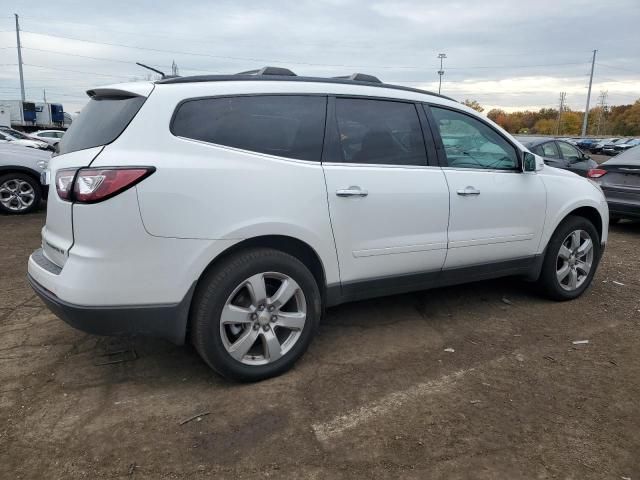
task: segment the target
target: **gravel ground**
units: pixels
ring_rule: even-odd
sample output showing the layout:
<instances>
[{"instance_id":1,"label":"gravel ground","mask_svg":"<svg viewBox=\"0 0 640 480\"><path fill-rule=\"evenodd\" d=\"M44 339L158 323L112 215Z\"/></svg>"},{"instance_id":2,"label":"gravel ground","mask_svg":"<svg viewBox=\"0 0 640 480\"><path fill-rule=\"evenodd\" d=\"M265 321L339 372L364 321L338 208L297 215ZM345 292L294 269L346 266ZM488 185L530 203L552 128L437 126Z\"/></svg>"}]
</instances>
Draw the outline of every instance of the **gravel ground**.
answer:
<instances>
[{"instance_id":1,"label":"gravel ground","mask_svg":"<svg viewBox=\"0 0 640 480\"><path fill-rule=\"evenodd\" d=\"M39 246L43 212L19 218L0 217L0 339L0 479L131 478L135 479L212 478L342 478L475 479L516 478L603 479L640 478L640 383L640 224L624 223L612 227L609 245L591 289L577 301L555 304L536 295L529 284L509 279L435 290L354 303L331 309L308 353L289 374L257 384L239 385L226 382L208 369L190 347L177 347L159 340L98 338L72 329L48 312L25 281L27 255ZM573 340L589 340L589 344L573 345Z\"/></svg>"}]
</instances>

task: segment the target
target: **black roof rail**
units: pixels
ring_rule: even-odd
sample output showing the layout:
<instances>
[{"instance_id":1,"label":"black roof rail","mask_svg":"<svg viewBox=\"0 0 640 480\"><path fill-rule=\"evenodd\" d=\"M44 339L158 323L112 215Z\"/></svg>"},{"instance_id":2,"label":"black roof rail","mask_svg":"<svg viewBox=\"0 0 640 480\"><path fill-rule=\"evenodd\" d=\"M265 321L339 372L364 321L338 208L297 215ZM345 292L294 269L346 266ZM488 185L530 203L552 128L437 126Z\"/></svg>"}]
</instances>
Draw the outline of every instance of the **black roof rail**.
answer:
<instances>
[{"instance_id":1,"label":"black roof rail","mask_svg":"<svg viewBox=\"0 0 640 480\"><path fill-rule=\"evenodd\" d=\"M298 76L294 72L287 68L266 66L264 68L240 72L236 75L266 75L289 76Z\"/></svg>"},{"instance_id":2,"label":"black roof rail","mask_svg":"<svg viewBox=\"0 0 640 480\"><path fill-rule=\"evenodd\" d=\"M360 80L353 80L349 77L345 78L310 77L300 76L293 74L281 75L267 74L259 75L255 73L251 73L243 72L242 74L222 75L201 75L171 78L168 78L155 81L156 84L176 84L206 82L241 81L275 81L316 82L334 84L343 84L352 85L356 84L365 85L372 87L386 88L403 91L413 92L421 94L426 94L445 99L458 103L456 99L432 92L410 87L383 83L379 81L375 82Z\"/></svg>"},{"instance_id":3,"label":"black roof rail","mask_svg":"<svg viewBox=\"0 0 640 480\"><path fill-rule=\"evenodd\" d=\"M361 73L354 73L348 76L338 76L332 78L342 79L346 79L354 81L368 82L373 83L383 83L380 79L372 75Z\"/></svg>"}]
</instances>

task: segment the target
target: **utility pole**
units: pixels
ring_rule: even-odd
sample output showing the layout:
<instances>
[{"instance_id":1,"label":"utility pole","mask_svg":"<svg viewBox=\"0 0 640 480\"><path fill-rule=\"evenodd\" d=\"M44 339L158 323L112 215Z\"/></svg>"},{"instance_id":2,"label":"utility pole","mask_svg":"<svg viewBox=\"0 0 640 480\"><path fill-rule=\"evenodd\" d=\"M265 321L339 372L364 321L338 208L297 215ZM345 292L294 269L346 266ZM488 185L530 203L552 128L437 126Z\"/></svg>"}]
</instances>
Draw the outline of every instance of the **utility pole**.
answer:
<instances>
[{"instance_id":1,"label":"utility pole","mask_svg":"<svg viewBox=\"0 0 640 480\"><path fill-rule=\"evenodd\" d=\"M596 136L600 135L600 130L605 131L603 123L604 123L605 117L607 110L607 101L608 91L601 91L598 101L598 105L599 109L597 121Z\"/></svg>"},{"instance_id":2,"label":"utility pole","mask_svg":"<svg viewBox=\"0 0 640 480\"><path fill-rule=\"evenodd\" d=\"M437 72L439 76L439 83L438 94L440 94L441 93L442 77L445 73L443 69L443 59L447 58L446 54L444 53L440 53L439 52L438 57L440 60L440 70Z\"/></svg>"},{"instance_id":3,"label":"utility pole","mask_svg":"<svg viewBox=\"0 0 640 480\"><path fill-rule=\"evenodd\" d=\"M556 130L556 135L559 135L561 130L561 118L564 107L566 96L566 92L560 92L559 105L557 121Z\"/></svg>"},{"instance_id":4,"label":"utility pole","mask_svg":"<svg viewBox=\"0 0 640 480\"><path fill-rule=\"evenodd\" d=\"M583 137L586 135L588 119L590 98L592 86L593 77L597 50L593 50L593 54L592 61L588 91L585 111L582 128L581 136Z\"/></svg>"},{"instance_id":5,"label":"utility pole","mask_svg":"<svg viewBox=\"0 0 640 480\"><path fill-rule=\"evenodd\" d=\"M25 91L24 87L23 66L21 48L20 36L19 19L18 14L14 14L15 16L16 33L17 43L18 62L19 70L20 87L21 91L21 96L22 102L25 102Z\"/></svg>"}]
</instances>

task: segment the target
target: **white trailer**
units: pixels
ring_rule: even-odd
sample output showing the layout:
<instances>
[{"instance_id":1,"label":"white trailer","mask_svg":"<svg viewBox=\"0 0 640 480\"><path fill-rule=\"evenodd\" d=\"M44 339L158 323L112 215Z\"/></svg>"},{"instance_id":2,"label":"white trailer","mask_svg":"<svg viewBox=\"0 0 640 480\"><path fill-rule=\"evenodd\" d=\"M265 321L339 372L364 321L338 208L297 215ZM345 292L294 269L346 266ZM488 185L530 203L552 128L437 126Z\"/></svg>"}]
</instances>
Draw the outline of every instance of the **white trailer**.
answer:
<instances>
[{"instance_id":1,"label":"white trailer","mask_svg":"<svg viewBox=\"0 0 640 480\"><path fill-rule=\"evenodd\" d=\"M4 104L0 103L0 127L11 127L11 120L10 109L9 105Z\"/></svg>"},{"instance_id":2,"label":"white trailer","mask_svg":"<svg viewBox=\"0 0 640 480\"><path fill-rule=\"evenodd\" d=\"M36 110L35 103L31 102L23 102L20 100L0 100L0 104L7 105L10 112L10 121L12 127L35 127L36 123Z\"/></svg>"}]
</instances>

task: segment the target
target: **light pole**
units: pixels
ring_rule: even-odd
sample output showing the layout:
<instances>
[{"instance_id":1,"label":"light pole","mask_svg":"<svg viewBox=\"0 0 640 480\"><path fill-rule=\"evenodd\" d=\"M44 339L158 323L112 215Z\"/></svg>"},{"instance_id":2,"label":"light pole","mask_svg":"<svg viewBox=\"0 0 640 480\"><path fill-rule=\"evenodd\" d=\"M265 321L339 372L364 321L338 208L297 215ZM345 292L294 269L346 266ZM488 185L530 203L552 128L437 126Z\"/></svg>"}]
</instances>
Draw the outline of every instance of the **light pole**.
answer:
<instances>
[{"instance_id":1,"label":"light pole","mask_svg":"<svg viewBox=\"0 0 640 480\"><path fill-rule=\"evenodd\" d=\"M442 77L444 75L443 64L443 59L447 58L446 54L444 53L439 53L437 58L441 59L440 60L440 70L437 72L439 76L439 85L438 94L440 94L441 93Z\"/></svg>"}]
</instances>

